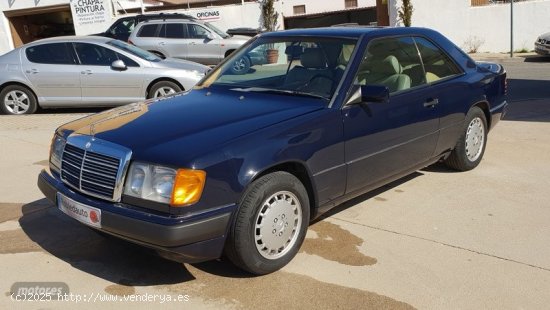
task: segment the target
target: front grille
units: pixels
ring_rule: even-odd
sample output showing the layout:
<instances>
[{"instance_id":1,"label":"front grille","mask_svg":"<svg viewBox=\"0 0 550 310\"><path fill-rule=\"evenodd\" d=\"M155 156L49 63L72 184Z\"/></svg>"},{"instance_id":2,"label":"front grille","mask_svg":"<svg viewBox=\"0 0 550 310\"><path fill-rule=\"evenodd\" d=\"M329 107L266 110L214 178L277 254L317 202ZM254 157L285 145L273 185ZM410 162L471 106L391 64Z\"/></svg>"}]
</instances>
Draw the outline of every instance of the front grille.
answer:
<instances>
[{"instance_id":1,"label":"front grille","mask_svg":"<svg viewBox=\"0 0 550 310\"><path fill-rule=\"evenodd\" d=\"M93 196L110 200L115 200L115 190L117 183L117 178L120 165L122 159L83 149L70 144L66 144L62 157L61 172L61 178L64 182L77 189Z\"/></svg>"}]
</instances>

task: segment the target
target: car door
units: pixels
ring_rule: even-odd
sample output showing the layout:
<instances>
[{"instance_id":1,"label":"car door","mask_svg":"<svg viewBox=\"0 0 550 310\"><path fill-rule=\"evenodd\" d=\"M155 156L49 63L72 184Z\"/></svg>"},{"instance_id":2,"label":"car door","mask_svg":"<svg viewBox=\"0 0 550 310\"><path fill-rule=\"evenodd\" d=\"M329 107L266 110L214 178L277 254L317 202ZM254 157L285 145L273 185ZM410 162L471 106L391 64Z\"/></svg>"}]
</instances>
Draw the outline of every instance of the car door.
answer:
<instances>
[{"instance_id":1,"label":"car door","mask_svg":"<svg viewBox=\"0 0 550 310\"><path fill-rule=\"evenodd\" d=\"M345 148L345 156L347 167L347 180L346 193L351 193L366 187L375 185L412 168L431 158L437 143L439 124L439 110L431 89L426 84L421 61L414 40L409 37L400 37L396 38L383 38L372 40L368 45L355 78L355 85L379 85L389 87L390 93L389 102L357 102L344 106L342 110L346 143Z\"/></svg>"},{"instance_id":2,"label":"car door","mask_svg":"<svg viewBox=\"0 0 550 310\"><path fill-rule=\"evenodd\" d=\"M186 28L185 24L177 22L162 24L159 31L158 50L166 56L175 58L186 59L188 56L188 46L190 43L187 38L186 32Z\"/></svg>"},{"instance_id":3,"label":"car door","mask_svg":"<svg viewBox=\"0 0 550 310\"><path fill-rule=\"evenodd\" d=\"M450 56L445 53L445 51L426 38L422 37L414 37L415 42L419 50L427 79L427 83L432 91L434 98L438 99L440 114L440 133L435 153L435 155L441 154L455 147L457 137L461 134L463 129L464 113L464 106L468 104L471 99L472 95L469 82L465 81L466 77L459 65L454 62Z\"/></svg>"},{"instance_id":4,"label":"car door","mask_svg":"<svg viewBox=\"0 0 550 310\"><path fill-rule=\"evenodd\" d=\"M188 35L188 42L189 42L187 59L207 65L216 65L222 60L224 55L221 54L221 42L220 38L205 27L201 25L193 23L187 23Z\"/></svg>"},{"instance_id":5,"label":"car door","mask_svg":"<svg viewBox=\"0 0 550 310\"><path fill-rule=\"evenodd\" d=\"M81 101L80 75L80 68L77 64L74 56L66 43L47 43L43 44L30 46L24 49L21 56L22 62L22 68L25 75L28 78L36 92L41 105L46 106L54 106L73 105Z\"/></svg>"},{"instance_id":6,"label":"car door","mask_svg":"<svg viewBox=\"0 0 550 310\"><path fill-rule=\"evenodd\" d=\"M144 82L144 76L138 64L129 58L120 54L109 48L96 44L79 42L73 44L80 63L80 76L82 92L82 102L91 105L114 105L130 103L141 100L145 97ZM114 69L111 65L115 60L123 60L127 67L125 70Z\"/></svg>"}]
</instances>

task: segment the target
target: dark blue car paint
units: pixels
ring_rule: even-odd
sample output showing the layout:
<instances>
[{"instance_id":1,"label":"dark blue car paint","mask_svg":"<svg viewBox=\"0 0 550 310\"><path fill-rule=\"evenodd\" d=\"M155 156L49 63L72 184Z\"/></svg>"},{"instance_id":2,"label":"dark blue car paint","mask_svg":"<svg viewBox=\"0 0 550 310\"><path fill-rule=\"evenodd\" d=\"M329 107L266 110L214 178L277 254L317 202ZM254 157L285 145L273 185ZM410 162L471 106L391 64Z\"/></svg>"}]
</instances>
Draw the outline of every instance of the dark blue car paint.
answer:
<instances>
[{"instance_id":1,"label":"dark blue car paint","mask_svg":"<svg viewBox=\"0 0 550 310\"><path fill-rule=\"evenodd\" d=\"M504 97L505 73L498 65L491 67L478 66L464 53L440 34L431 30L418 28L321 28L323 29L295 30L262 34L260 38L295 36L343 37L359 39L359 45L336 92L330 101L315 98L297 97L285 95L242 92L226 86L213 86L149 103L141 110L147 110L135 118L122 123L109 111L73 122L59 128L58 133L66 137L74 133L89 134L92 130L90 123L102 119L110 129L95 133L96 137L125 146L133 151L133 159L169 166L199 169L207 171L207 180L201 200L192 206L177 208L166 206L167 212L154 213L146 207L101 201L75 192L61 183L58 176L44 170L40 177L41 186L49 186L75 200L112 213L139 220L168 226L235 211L244 190L257 177L278 167L296 172L309 190L313 217L344 201L441 159L451 151L461 133L466 113L476 104L484 110L491 127L501 118L506 106ZM453 77L392 95L389 103L377 103L346 105L346 99L351 93L351 85L363 52L370 41L375 38L404 35L421 36L429 39L452 57L463 73ZM184 243L172 252L185 255L187 262L219 257L226 233L209 239L217 248L205 255L195 253L199 247ZM118 235L124 238L162 250L162 245L149 243L139 236ZM424 103L437 97L439 104L433 107L425 107ZM114 109L120 114L130 107Z\"/></svg>"}]
</instances>

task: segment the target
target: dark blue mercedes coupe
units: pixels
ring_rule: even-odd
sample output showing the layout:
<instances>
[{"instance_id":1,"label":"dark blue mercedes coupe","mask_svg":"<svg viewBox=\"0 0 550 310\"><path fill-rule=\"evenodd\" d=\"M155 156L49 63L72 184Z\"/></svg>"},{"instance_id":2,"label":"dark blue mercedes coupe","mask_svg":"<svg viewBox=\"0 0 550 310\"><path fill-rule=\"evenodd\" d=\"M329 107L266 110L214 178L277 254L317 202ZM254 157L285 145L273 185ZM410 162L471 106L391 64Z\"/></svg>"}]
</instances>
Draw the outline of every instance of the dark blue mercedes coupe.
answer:
<instances>
[{"instance_id":1,"label":"dark blue mercedes coupe","mask_svg":"<svg viewBox=\"0 0 550 310\"><path fill-rule=\"evenodd\" d=\"M38 184L43 193L64 213L97 230L156 250L165 258L182 262L196 262L226 257L239 267L254 274L266 274L282 268L295 256L303 242L310 221L337 205L441 160L453 169L465 172L478 166L484 154L488 132L505 114L507 85L505 69L496 63L477 63L437 31L419 28L334 27L283 31L258 35L209 73L193 90L157 100L128 105L77 120L57 128L52 141L49 168L39 174ZM235 73L234 63L259 55L266 58L245 72Z\"/></svg>"}]
</instances>

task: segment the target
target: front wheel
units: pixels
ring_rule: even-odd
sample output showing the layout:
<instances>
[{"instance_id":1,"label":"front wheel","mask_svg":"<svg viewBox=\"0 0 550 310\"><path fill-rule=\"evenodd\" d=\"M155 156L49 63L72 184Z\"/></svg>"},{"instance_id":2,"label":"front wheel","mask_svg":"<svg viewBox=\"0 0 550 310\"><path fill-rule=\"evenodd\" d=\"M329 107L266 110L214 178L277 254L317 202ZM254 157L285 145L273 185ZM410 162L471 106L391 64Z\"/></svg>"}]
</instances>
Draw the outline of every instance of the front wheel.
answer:
<instances>
[{"instance_id":1,"label":"front wheel","mask_svg":"<svg viewBox=\"0 0 550 310\"><path fill-rule=\"evenodd\" d=\"M478 166L484 154L487 141L487 121L484 113L479 107L473 107L467 114L463 130L461 135L455 147L450 156L446 159L445 164L451 168L460 171L466 171L471 170Z\"/></svg>"},{"instance_id":2,"label":"front wheel","mask_svg":"<svg viewBox=\"0 0 550 310\"><path fill-rule=\"evenodd\" d=\"M147 97L148 99L153 98L163 97L169 95L182 91L181 87L176 84L176 83L168 81L160 81L156 83L151 87Z\"/></svg>"},{"instance_id":3,"label":"front wheel","mask_svg":"<svg viewBox=\"0 0 550 310\"><path fill-rule=\"evenodd\" d=\"M304 239L309 223L309 201L306 189L296 177L286 172L275 172L264 176L253 182L249 187L241 200L239 209L234 222L231 227L225 249L226 256L238 267L256 275L267 274L278 270L285 266L297 253Z\"/></svg>"}]
</instances>

